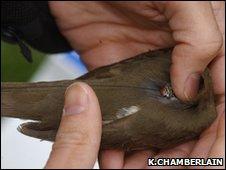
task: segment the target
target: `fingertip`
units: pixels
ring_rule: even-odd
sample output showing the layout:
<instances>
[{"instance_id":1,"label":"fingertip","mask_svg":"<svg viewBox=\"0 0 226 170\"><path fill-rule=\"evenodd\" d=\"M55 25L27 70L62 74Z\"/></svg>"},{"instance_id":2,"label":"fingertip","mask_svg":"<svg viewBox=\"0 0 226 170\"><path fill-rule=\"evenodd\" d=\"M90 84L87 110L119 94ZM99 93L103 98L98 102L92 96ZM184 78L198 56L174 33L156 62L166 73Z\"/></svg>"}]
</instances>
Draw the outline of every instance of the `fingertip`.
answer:
<instances>
[{"instance_id":1,"label":"fingertip","mask_svg":"<svg viewBox=\"0 0 226 170\"><path fill-rule=\"evenodd\" d=\"M124 151L122 150L102 150L101 152L100 150L99 157L99 165L102 170L102 168L105 169L122 169L124 164Z\"/></svg>"},{"instance_id":2,"label":"fingertip","mask_svg":"<svg viewBox=\"0 0 226 170\"><path fill-rule=\"evenodd\" d=\"M175 67L174 63L171 67L170 71L170 75L171 83L174 93L176 96L178 98L183 101L186 101L187 99L183 92L184 88L184 84L185 80L184 77L186 74L181 71L179 67L179 69Z\"/></svg>"},{"instance_id":3,"label":"fingertip","mask_svg":"<svg viewBox=\"0 0 226 170\"><path fill-rule=\"evenodd\" d=\"M181 67L177 65L176 67L175 65L171 67L170 77L171 75L171 82L174 92L177 97L183 101L189 101L194 100L197 95L198 95L200 84L201 77L202 73L200 72L191 71L187 71Z\"/></svg>"},{"instance_id":4,"label":"fingertip","mask_svg":"<svg viewBox=\"0 0 226 170\"><path fill-rule=\"evenodd\" d=\"M197 96L199 89L200 80L201 76L199 73L192 73L189 75L188 76L185 81L185 84L183 92L184 92L184 95L187 101L189 101L193 99Z\"/></svg>"},{"instance_id":5,"label":"fingertip","mask_svg":"<svg viewBox=\"0 0 226 170\"><path fill-rule=\"evenodd\" d=\"M65 92L65 96L67 96L69 92L71 93L72 92L77 93L75 92L79 89L76 88L80 87L83 91L84 90L85 93L89 95L89 94L93 92L92 91L91 87L87 84L83 82L75 82L73 83L66 88Z\"/></svg>"}]
</instances>

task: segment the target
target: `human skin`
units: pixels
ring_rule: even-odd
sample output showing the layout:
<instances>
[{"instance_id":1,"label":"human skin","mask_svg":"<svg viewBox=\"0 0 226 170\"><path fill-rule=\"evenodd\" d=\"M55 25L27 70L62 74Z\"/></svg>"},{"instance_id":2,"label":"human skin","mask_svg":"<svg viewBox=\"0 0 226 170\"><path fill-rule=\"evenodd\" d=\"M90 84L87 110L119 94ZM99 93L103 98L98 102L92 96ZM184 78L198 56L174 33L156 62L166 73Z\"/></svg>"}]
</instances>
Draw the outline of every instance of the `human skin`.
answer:
<instances>
[{"instance_id":1,"label":"human skin","mask_svg":"<svg viewBox=\"0 0 226 170\"><path fill-rule=\"evenodd\" d=\"M210 67L216 98L216 106L218 113L218 117L209 129L203 132L198 140L189 142L168 150L163 150L157 153L149 151L141 151L128 154L121 150L108 150L102 151L99 155L100 168L145 168L147 159L149 157L224 157L224 128L225 124L224 120L225 104L224 106L225 90L224 86L225 82L224 76L225 48L222 39L225 39L224 28L225 9L224 2L121 2L55 2L53 1L49 3L53 15L61 32L69 42L73 48L79 53L82 59L89 69L92 70L98 67L122 60L146 51L175 46L172 57L172 66L170 71L172 84L176 96L183 100L189 100L196 95L198 88L199 75L206 67Z\"/></svg>"}]
</instances>

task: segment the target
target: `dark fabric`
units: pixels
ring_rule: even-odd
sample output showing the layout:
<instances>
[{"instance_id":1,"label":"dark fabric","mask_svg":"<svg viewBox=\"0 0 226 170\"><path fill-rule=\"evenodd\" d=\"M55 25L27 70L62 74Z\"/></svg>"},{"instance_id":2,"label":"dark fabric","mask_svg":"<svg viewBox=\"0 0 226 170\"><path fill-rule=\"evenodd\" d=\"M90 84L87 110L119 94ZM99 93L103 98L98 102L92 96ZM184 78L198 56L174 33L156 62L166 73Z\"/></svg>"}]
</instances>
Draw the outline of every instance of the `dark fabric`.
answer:
<instances>
[{"instance_id":1,"label":"dark fabric","mask_svg":"<svg viewBox=\"0 0 226 170\"><path fill-rule=\"evenodd\" d=\"M47 53L54 53L70 51L72 49L69 44L66 40L60 33L54 20L50 13L47 1L1 1L1 36L3 40L13 43L18 43L17 39L13 35L17 35L17 37L28 44L32 47L40 51ZM11 33L13 29L14 34Z\"/></svg>"}]
</instances>

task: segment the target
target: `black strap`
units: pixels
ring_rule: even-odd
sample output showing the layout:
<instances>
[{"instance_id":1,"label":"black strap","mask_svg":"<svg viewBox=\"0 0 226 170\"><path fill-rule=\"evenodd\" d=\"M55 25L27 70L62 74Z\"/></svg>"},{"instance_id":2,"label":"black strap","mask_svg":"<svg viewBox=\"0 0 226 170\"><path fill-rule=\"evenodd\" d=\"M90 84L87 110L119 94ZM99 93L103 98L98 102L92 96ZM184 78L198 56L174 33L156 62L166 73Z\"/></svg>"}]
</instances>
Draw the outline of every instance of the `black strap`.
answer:
<instances>
[{"instance_id":1,"label":"black strap","mask_svg":"<svg viewBox=\"0 0 226 170\"><path fill-rule=\"evenodd\" d=\"M26 59L30 62L32 61L31 52L25 44L26 43L35 49L36 49L45 53L55 53L64 52L72 50L72 49L67 40L63 37L59 31L54 19L51 15L49 10L48 1L1 1L1 35L2 39L8 42L13 43L17 43L20 47L22 52Z\"/></svg>"},{"instance_id":2,"label":"black strap","mask_svg":"<svg viewBox=\"0 0 226 170\"><path fill-rule=\"evenodd\" d=\"M26 45L20 38L17 34L15 29L12 27L7 27L2 30L2 39L10 43L14 43L13 44L17 43L19 46L21 50L21 52L25 58L29 63L32 63L33 59L32 61L32 56L31 51L27 45L26 47Z\"/></svg>"}]
</instances>

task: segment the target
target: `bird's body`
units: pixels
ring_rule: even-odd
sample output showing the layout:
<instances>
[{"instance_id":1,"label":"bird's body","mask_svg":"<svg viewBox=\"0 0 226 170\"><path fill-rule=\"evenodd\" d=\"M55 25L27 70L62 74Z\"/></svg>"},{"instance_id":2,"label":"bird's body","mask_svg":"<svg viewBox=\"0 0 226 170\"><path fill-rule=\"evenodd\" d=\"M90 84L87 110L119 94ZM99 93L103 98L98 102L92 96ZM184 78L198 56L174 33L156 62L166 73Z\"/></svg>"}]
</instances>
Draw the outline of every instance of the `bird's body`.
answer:
<instances>
[{"instance_id":1,"label":"bird's body","mask_svg":"<svg viewBox=\"0 0 226 170\"><path fill-rule=\"evenodd\" d=\"M178 144L195 138L214 121L216 117L216 113L210 77L208 71L205 71L203 75L204 82L204 86L200 91L196 99L192 102L182 102L170 94L163 95L162 88L170 83L169 71L170 65L171 50L160 50L158 51L144 53L132 58L112 65L99 68L75 80L68 80L53 82L27 83L2 83L2 94L1 111L3 116L7 116L20 118L37 120L37 123L26 123L20 126L19 130L24 134L38 138L53 141L55 137L60 121L64 102L64 92L69 85L76 81L82 81L87 83L94 89L99 101L102 113L103 125L103 129L101 145L101 149L108 149L121 148L125 150L135 150L153 148L163 149L171 147Z\"/></svg>"}]
</instances>

